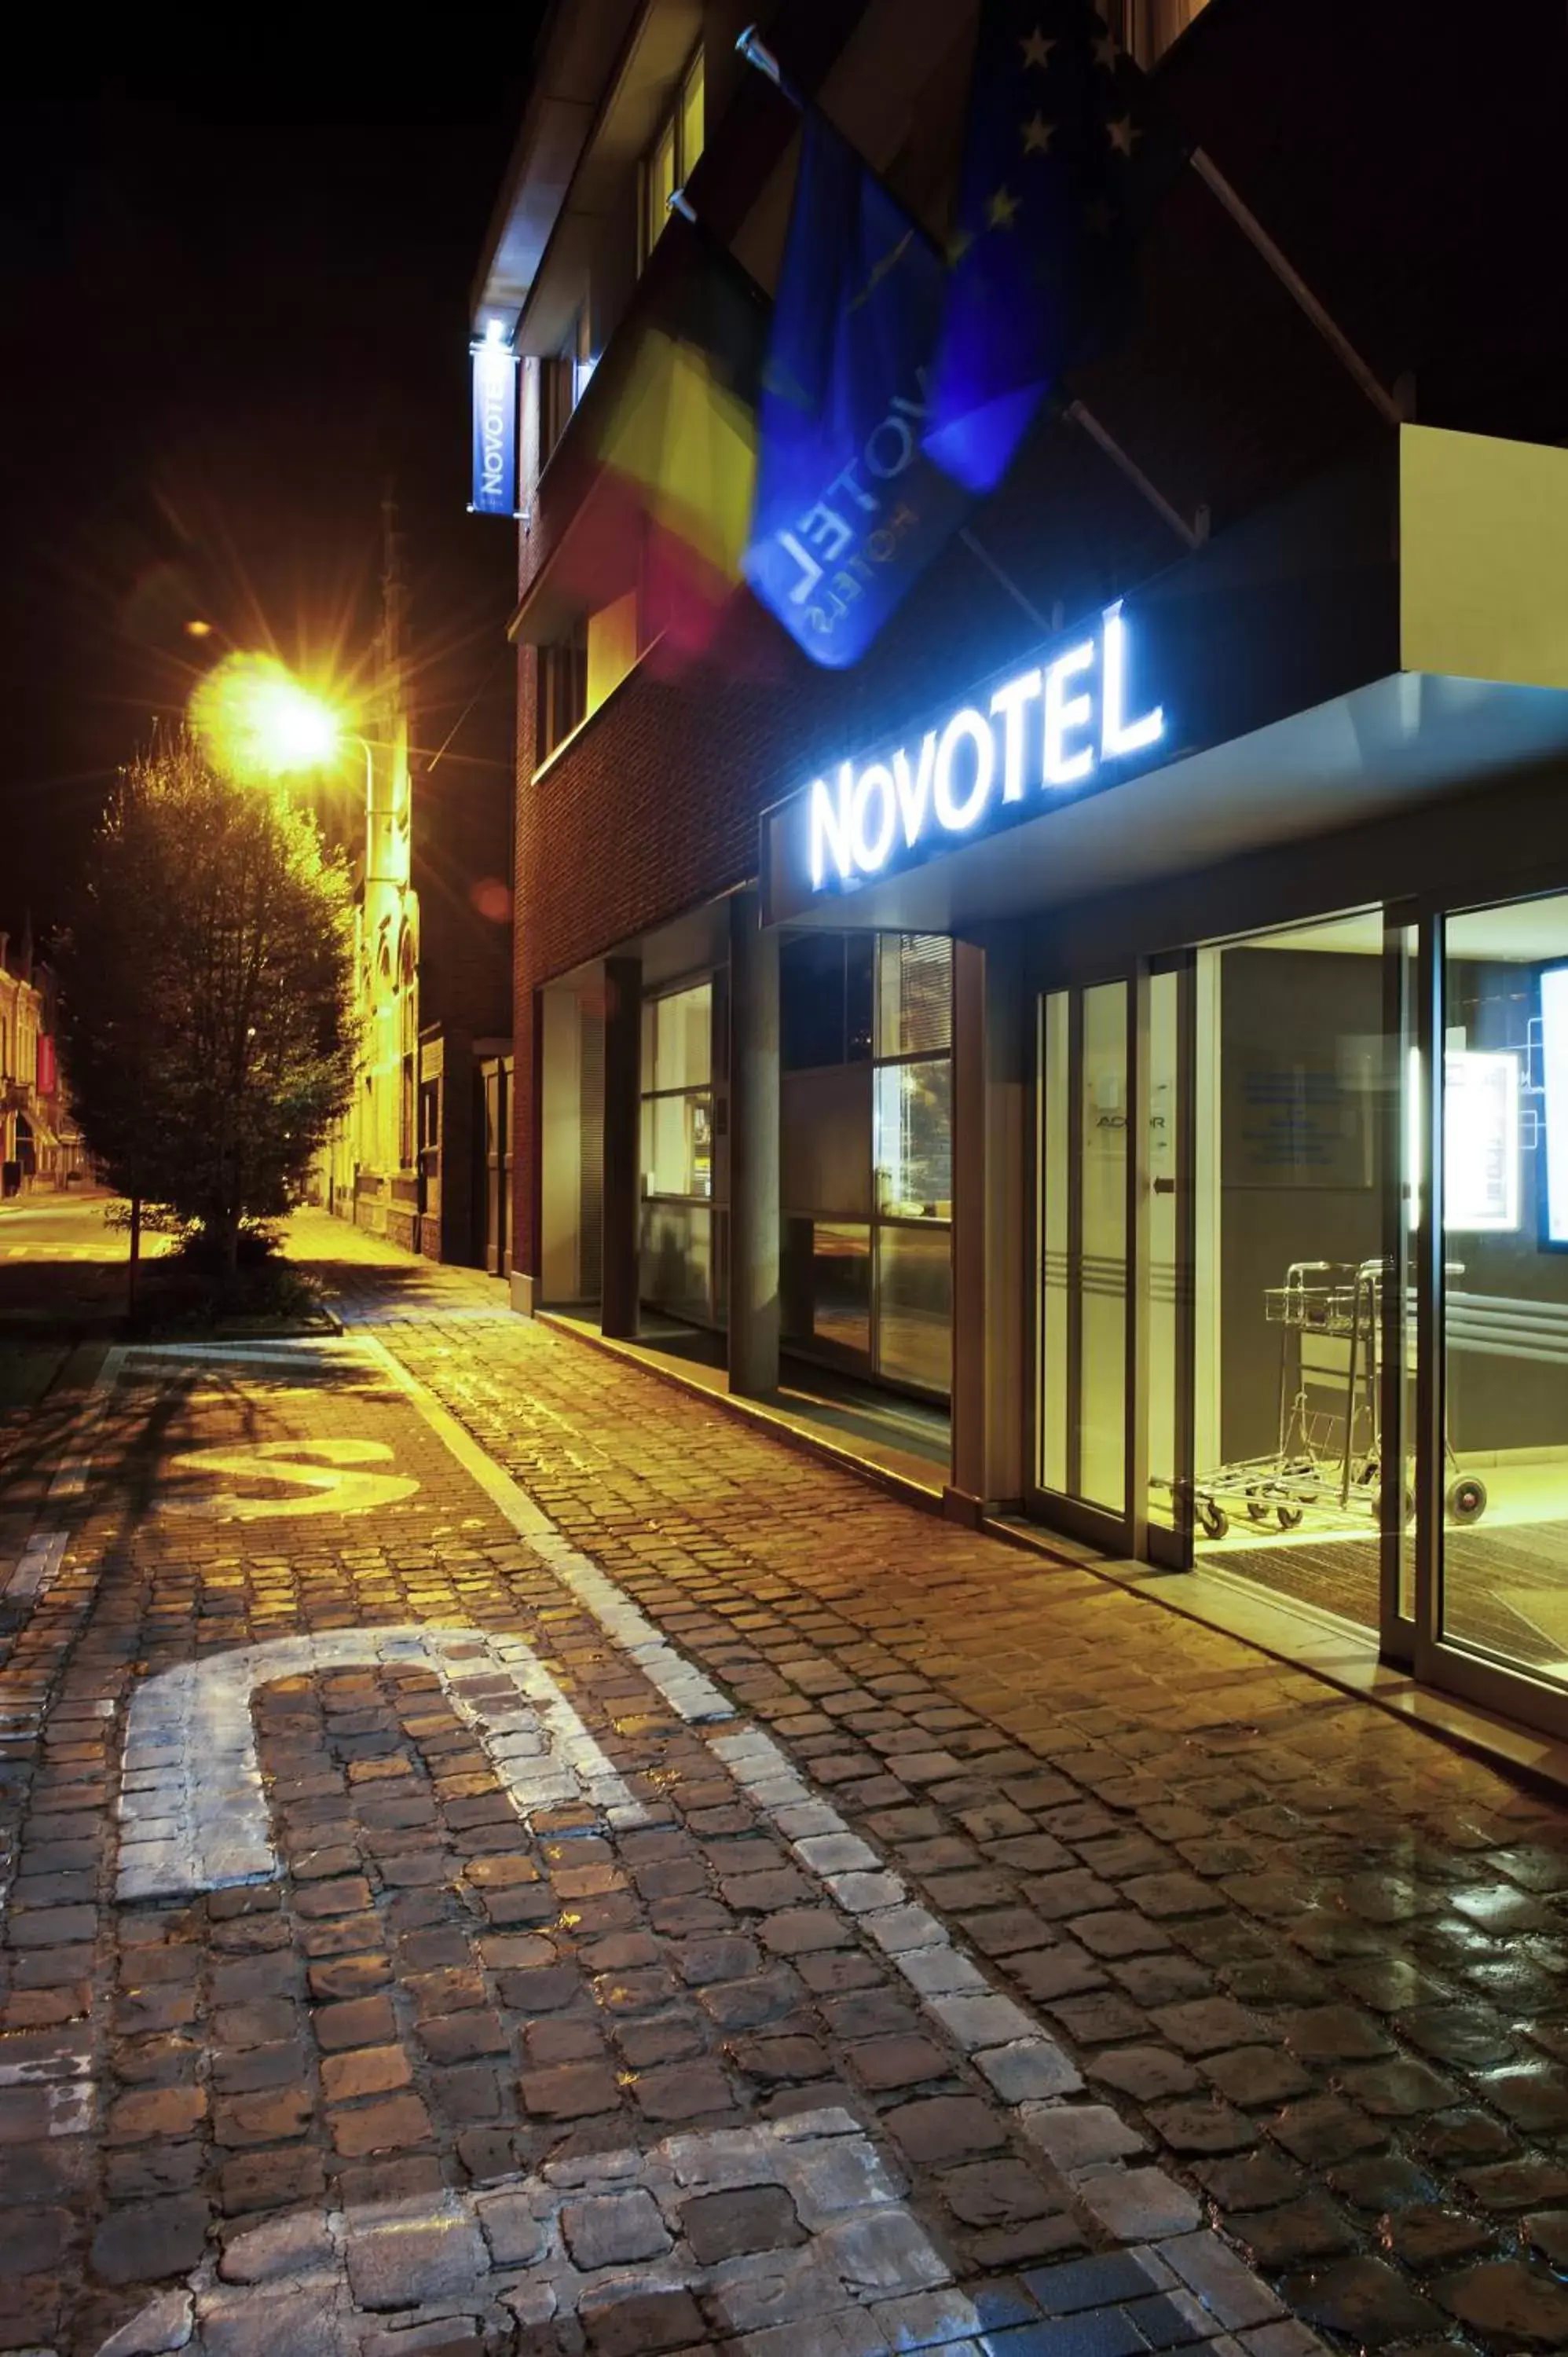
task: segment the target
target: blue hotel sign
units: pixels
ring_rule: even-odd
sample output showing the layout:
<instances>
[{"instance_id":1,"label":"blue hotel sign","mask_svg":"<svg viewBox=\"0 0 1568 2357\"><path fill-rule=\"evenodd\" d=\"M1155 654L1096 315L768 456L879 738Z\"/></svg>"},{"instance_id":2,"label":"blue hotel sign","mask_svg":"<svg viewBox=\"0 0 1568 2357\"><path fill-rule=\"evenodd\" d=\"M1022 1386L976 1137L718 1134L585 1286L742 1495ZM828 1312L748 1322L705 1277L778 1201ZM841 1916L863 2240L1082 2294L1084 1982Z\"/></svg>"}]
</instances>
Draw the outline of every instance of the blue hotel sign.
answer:
<instances>
[{"instance_id":1,"label":"blue hotel sign","mask_svg":"<svg viewBox=\"0 0 1568 2357\"><path fill-rule=\"evenodd\" d=\"M502 339L499 328L493 324L486 339L471 347L472 398L472 488L470 511L512 518L516 511L516 475L518 358Z\"/></svg>"}]
</instances>

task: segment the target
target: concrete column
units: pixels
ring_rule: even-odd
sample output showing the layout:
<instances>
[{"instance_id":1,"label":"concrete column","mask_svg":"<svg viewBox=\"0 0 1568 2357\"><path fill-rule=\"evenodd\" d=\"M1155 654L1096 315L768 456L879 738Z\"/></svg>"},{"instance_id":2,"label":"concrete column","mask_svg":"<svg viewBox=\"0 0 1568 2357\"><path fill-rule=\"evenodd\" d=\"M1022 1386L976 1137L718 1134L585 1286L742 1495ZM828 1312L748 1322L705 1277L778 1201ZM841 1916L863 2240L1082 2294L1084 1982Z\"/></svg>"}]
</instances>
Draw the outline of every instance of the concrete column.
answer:
<instances>
[{"instance_id":1,"label":"concrete column","mask_svg":"<svg viewBox=\"0 0 1568 2357\"><path fill-rule=\"evenodd\" d=\"M640 959L612 956L604 962L605 999L601 1308L601 1329L607 1337L632 1339L638 1331L640 1189L639 1086L641 994Z\"/></svg>"},{"instance_id":2,"label":"concrete column","mask_svg":"<svg viewBox=\"0 0 1568 2357\"><path fill-rule=\"evenodd\" d=\"M761 928L758 893L749 887L730 898L729 1034L729 1258L727 1361L731 1392L765 1397L778 1388L779 1337L779 976L778 932Z\"/></svg>"},{"instance_id":3,"label":"concrete column","mask_svg":"<svg viewBox=\"0 0 1568 2357\"><path fill-rule=\"evenodd\" d=\"M1026 1239L1024 1233L1025 1087L1022 994L1008 945L953 942L952 1152L954 1286L951 1479L946 1506L955 1519L973 1521L986 1505L1018 1501L1023 1491L1027 1396L1024 1380Z\"/></svg>"}]
</instances>

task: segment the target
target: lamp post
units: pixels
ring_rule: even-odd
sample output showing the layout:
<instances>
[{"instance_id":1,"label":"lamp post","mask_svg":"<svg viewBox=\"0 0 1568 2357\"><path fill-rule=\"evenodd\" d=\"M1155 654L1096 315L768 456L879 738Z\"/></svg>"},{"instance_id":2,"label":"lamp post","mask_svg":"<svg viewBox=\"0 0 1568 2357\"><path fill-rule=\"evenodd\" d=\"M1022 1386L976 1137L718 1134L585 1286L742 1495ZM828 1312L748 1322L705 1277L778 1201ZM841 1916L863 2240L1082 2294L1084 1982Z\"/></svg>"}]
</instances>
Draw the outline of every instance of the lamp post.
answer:
<instances>
[{"instance_id":1,"label":"lamp post","mask_svg":"<svg viewBox=\"0 0 1568 2357\"><path fill-rule=\"evenodd\" d=\"M391 921L392 940L398 939L410 904L412 812L399 791L404 762L403 723L397 719L390 744L381 745L389 768L388 801L377 803L376 747L350 725L343 710L297 680L274 656L233 652L202 680L190 705L191 726L217 767L241 782L280 786L291 776L327 770L356 745L364 762L364 835L359 869L357 928L361 952L369 954ZM367 1024L381 1040L379 986L356 955L356 993ZM374 1086L368 1116L356 1082L352 1120L356 1131L368 1117L379 1137L384 1116L381 1086ZM371 1079L384 1086L389 1058L379 1051L371 1065ZM336 1146L330 1188L336 1189ZM391 997L402 988L401 970Z\"/></svg>"}]
</instances>

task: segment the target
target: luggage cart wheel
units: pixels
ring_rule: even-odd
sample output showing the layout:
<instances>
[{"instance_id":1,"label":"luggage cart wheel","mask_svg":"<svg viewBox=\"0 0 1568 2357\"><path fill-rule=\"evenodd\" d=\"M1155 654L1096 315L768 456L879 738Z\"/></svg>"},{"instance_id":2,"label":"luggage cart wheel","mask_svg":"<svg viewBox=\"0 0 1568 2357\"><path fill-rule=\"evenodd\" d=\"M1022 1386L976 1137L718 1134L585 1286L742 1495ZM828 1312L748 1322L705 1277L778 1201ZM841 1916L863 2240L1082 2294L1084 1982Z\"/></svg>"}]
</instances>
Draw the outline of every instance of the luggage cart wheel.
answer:
<instances>
[{"instance_id":1,"label":"luggage cart wheel","mask_svg":"<svg viewBox=\"0 0 1568 2357\"><path fill-rule=\"evenodd\" d=\"M1266 1501L1253 1490L1248 1493L1246 1503L1249 1518L1255 1523L1262 1523L1267 1521L1270 1510Z\"/></svg>"},{"instance_id":2,"label":"luggage cart wheel","mask_svg":"<svg viewBox=\"0 0 1568 2357\"><path fill-rule=\"evenodd\" d=\"M1301 1507L1282 1505L1276 1511L1276 1518L1279 1528L1283 1531L1293 1530L1300 1526L1303 1520L1303 1512Z\"/></svg>"},{"instance_id":3,"label":"luggage cart wheel","mask_svg":"<svg viewBox=\"0 0 1568 2357\"><path fill-rule=\"evenodd\" d=\"M1219 1540L1227 1535L1230 1528L1230 1518L1222 1507L1211 1499L1200 1499L1197 1502L1197 1517L1204 1534L1210 1539Z\"/></svg>"},{"instance_id":4,"label":"luggage cart wheel","mask_svg":"<svg viewBox=\"0 0 1568 2357\"><path fill-rule=\"evenodd\" d=\"M1445 1500L1447 1515L1457 1523L1473 1523L1483 1516L1487 1501L1487 1492L1483 1482L1474 1476L1459 1476L1448 1486Z\"/></svg>"}]
</instances>

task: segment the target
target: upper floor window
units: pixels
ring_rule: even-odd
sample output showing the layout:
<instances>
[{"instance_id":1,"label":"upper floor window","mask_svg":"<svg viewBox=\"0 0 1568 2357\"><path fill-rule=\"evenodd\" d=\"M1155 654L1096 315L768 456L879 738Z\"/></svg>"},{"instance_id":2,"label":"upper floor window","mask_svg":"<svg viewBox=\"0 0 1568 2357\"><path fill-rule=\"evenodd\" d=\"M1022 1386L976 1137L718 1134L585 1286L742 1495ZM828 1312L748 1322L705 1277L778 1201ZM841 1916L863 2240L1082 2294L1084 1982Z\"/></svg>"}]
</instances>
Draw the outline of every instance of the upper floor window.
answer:
<instances>
[{"instance_id":1,"label":"upper floor window","mask_svg":"<svg viewBox=\"0 0 1568 2357\"><path fill-rule=\"evenodd\" d=\"M542 766L585 719L587 708L587 628L585 617L575 623L563 640L540 648L537 672L536 766Z\"/></svg>"},{"instance_id":2,"label":"upper floor window","mask_svg":"<svg viewBox=\"0 0 1568 2357\"><path fill-rule=\"evenodd\" d=\"M703 50L700 44L675 88L642 163L639 267L646 262L665 226L670 197L687 181L703 151L704 134L704 84Z\"/></svg>"},{"instance_id":3,"label":"upper floor window","mask_svg":"<svg viewBox=\"0 0 1568 2357\"><path fill-rule=\"evenodd\" d=\"M541 424L541 461L548 459L583 393L592 371L589 346L589 309L585 301L576 313L557 353L542 361L540 380Z\"/></svg>"}]
</instances>

